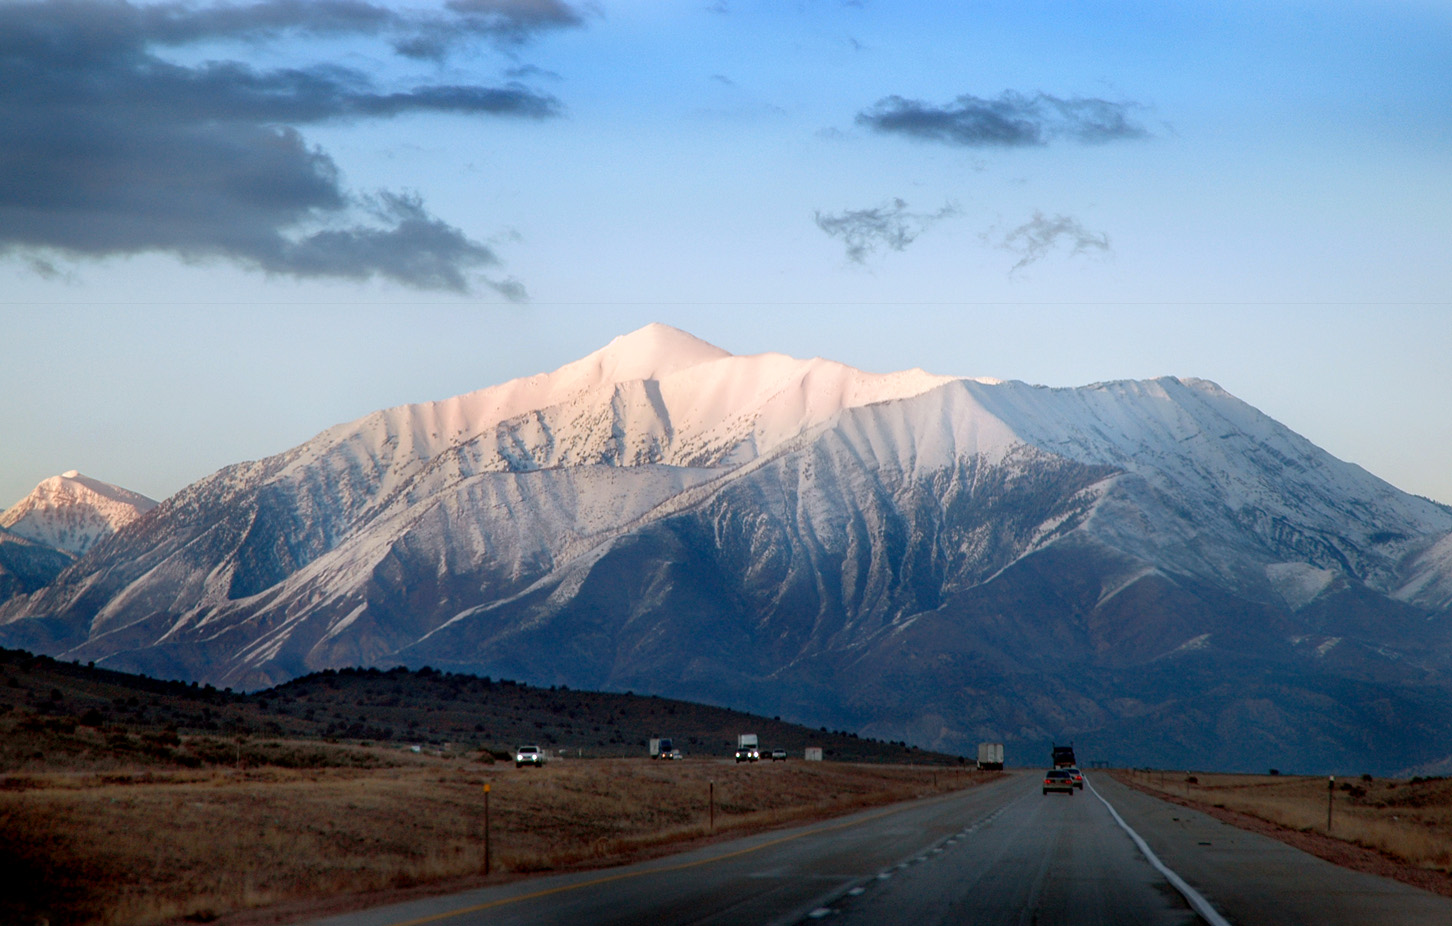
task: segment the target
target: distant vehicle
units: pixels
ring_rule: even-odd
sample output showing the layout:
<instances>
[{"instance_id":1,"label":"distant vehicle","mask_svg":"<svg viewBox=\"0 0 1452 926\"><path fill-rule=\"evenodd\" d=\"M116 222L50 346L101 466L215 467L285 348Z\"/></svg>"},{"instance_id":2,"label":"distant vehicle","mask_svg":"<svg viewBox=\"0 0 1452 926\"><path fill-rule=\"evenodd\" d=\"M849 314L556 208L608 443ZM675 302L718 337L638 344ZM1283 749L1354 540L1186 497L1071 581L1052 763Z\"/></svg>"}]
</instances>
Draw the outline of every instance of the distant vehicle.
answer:
<instances>
[{"instance_id":1,"label":"distant vehicle","mask_svg":"<svg viewBox=\"0 0 1452 926\"><path fill-rule=\"evenodd\" d=\"M776 749L771 752L770 757L771 761L786 761L788 757L786 751L782 749Z\"/></svg>"},{"instance_id":2,"label":"distant vehicle","mask_svg":"<svg viewBox=\"0 0 1452 926\"><path fill-rule=\"evenodd\" d=\"M675 751L671 738L663 737L659 738L651 738L649 742L649 753L652 758L663 759L677 758L670 754Z\"/></svg>"},{"instance_id":3,"label":"distant vehicle","mask_svg":"<svg viewBox=\"0 0 1452 926\"><path fill-rule=\"evenodd\" d=\"M669 750L664 750L659 754L657 758L668 760L679 760L683 759L683 754L681 750L673 748Z\"/></svg>"},{"instance_id":4,"label":"distant vehicle","mask_svg":"<svg viewBox=\"0 0 1452 926\"><path fill-rule=\"evenodd\" d=\"M738 735L738 748L749 747L759 749L759 744L757 735L753 733L744 733Z\"/></svg>"},{"instance_id":5,"label":"distant vehicle","mask_svg":"<svg viewBox=\"0 0 1452 926\"><path fill-rule=\"evenodd\" d=\"M1052 764L1054 768L1067 768L1076 767L1077 763L1072 743L1067 746L1062 746L1054 745L1052 748Z\"/></svg>"},{"instance_id":6,"label":"distant vehicle","mask_svg":"<svg viewBox=\"0 0 1452 926\"><path fill-rule=\"evenodd\" d=\"M1002 743L986 743L978 743L977 766L978 770L1002 770L1004 766L1004 748Z\"/></svg>"},{"instance_id":7,"label":"distant vehicle","mask_svg":"<svg viewBox=\"0 0 1452 926\"><path fill-rule=\"evenodd\" d=\"M744 761L751 762L757 762L760 758L760 754L758 748L754 744L747 746L739 746L735 753L735 760L739 763Z\"/></svg>"},{"instance_id":8,"label":"distant vehicle","mask_svg":"<svg viewBox=\"0 0 1452 926\"><path fill-rule=\"evenodd\" d=\"M1082 790L1084 786L1084 779L1081 771L1077 767L1066 769L1070 776L1076 789Z\"/></svg>"},{"instance_id":9,"label":"distant vehicle","mask_svg":"<svg viewBox=\"0 0 1452 926\"><path fill-rule=\"evenodd\" d=\"M1065 793L1072 796L1075 790L1075 784L1067 769L1053 769L1045 772L1042 788L1042 792L1045 796L1052 791Z\"/></svg>"},{"instance_id":10,"label":"distant vehicle","mask_svg":"<svg viewBox=\"0 0 1452 926\"><path fill-rule=\"evenodd\" d=\"M527 764L539 767L545 763L545 756L537 745L522 745L516 750L515 759L517 769Z\"/></svg>"}]
</instances>

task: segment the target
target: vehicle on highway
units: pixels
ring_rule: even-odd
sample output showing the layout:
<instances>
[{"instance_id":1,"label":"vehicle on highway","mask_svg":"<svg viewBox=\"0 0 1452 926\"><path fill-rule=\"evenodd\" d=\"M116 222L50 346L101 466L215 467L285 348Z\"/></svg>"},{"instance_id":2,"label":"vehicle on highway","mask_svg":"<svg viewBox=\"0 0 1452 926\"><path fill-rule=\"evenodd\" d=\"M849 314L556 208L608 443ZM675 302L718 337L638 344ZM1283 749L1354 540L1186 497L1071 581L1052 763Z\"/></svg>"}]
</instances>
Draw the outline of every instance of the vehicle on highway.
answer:
<instances>
[{"instance_id":1,"label":"vehicle on highway","mask_svg":"<svg viewBox=\"0 0 1452 926\"><path fill-rule=\"evenodd\" d=\"M1046 795L1053 791L1065 793L1072 796L1075 790L1075 784L1067 769L1052 769L1045 772L1042 788L1042 793Z\"/></svg>"},{"instance_id":2,"label":"vehicle on highway","mask_svg":"<svg viewBox=\"0 0 1452 926\"><path fill-rule=\"evenodd\" d=\"M787 754L785 750L781 749L774 749L770 754L770 759L773 761L787 761Z\"/></svg>"},{"instance_id":3,"label":"vehicle on highway","mask_svg":"<svg viewBox=\"0 0 1452 926\"><path fill-rule=\"evenodd\" d=\"M743 745L738 748L735 753L735 758L736 762L758 762L760 758L759 748L755 745Z\"/></svg>"},{"instance_id":4,"label":"vehicle on highway","mask_svg":"<svg viewBox=\"0 0 1452 926\"><path fill-rule=\"evenodd\" d=\"M1072 767L1065 770L1069 773L1074 785L1077 789L1082 790L1084 786L1084 779L1081 771L1076 767Z\"/></svg>"},{"instance_id":5,"label":"vehicle on highway","mask_svg":"<svg viewBox=\"0 0 1452 926\"><path fill-rule=\"evenodd\" d=\"M1004 748L1002 743L983 742L978 744L977 751L977 769L982 770L1002 770L1004 766Z\"/></svg>"},{"instance_id":6,"label":"vehicle on highway","mask_svg":"<svg viewBox=\"0 0 1452 926\"><path fill-rule=\"evenodd\" d=\"M517 748L515 755L516 768L529 764L538 767L542 767L545 761L545 756L537 745L522 745Z\"/></svg>"}]
</instances>

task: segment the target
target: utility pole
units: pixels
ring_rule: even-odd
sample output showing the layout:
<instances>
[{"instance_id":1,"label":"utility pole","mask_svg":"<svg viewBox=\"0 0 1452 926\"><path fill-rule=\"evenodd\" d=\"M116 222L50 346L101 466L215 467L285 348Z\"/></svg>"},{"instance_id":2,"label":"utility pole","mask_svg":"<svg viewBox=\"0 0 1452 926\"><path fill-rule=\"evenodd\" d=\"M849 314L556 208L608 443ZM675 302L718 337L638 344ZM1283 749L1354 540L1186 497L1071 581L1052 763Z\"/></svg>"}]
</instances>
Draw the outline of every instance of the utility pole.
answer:
<instances>
[{"instance_id":1,"label":"utility pole","mask_svg":"<svg viewBox=\"0 0 1452 926\"><path fill-rule=\"evenodd\" d=\"M709 832L714 833L714 780L709 780Z\"/></svg>"}]
</instances>

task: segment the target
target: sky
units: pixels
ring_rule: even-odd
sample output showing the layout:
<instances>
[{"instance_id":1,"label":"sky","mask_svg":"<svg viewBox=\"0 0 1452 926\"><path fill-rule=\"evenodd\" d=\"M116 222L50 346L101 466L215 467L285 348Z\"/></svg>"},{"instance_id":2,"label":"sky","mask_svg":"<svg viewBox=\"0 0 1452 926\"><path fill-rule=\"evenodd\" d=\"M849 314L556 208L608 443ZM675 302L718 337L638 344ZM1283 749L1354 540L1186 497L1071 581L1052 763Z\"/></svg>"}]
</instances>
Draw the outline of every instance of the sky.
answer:
<instances>
[{"instance_id":1,"label":"sky","mask_svg":"<svg viewBox=\"0 0 1452 926\"><path fill-rule=\"evenodd\" d=\"M675 325L732 352L824 356L877 372L911 367L1061 386L1165 375L1207 377L1324 448L1415 494L1452 502L1452 2L1412 0L1285 2L888 2L884 0L542 0L159 2L0 0L0 508L69 468L160 499L230 463L268 456L381 407L439 399L563 365L652 320Z\"/></svg>"}]
</instances>

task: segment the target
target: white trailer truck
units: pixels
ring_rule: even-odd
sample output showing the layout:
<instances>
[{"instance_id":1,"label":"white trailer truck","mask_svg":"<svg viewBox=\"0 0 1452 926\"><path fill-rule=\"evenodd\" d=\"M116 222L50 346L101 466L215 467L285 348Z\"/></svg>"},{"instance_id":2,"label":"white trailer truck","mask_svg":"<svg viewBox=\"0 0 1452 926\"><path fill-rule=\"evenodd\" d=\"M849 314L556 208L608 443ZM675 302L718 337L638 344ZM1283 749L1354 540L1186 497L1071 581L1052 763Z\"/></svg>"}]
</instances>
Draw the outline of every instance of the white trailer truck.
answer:
<instances>
[{"instance_id":1,"label":"white trailer truck","mask_svg":"<svg viewBox=\"0 0 1452 926\"><path fill-rule=\"evenodd\" d=\"M977 767L981 770L1002 770L1004 766L1004 748L1002 743L993 743L986 742L978 744Z\"/></svg>"}]
</instances>

